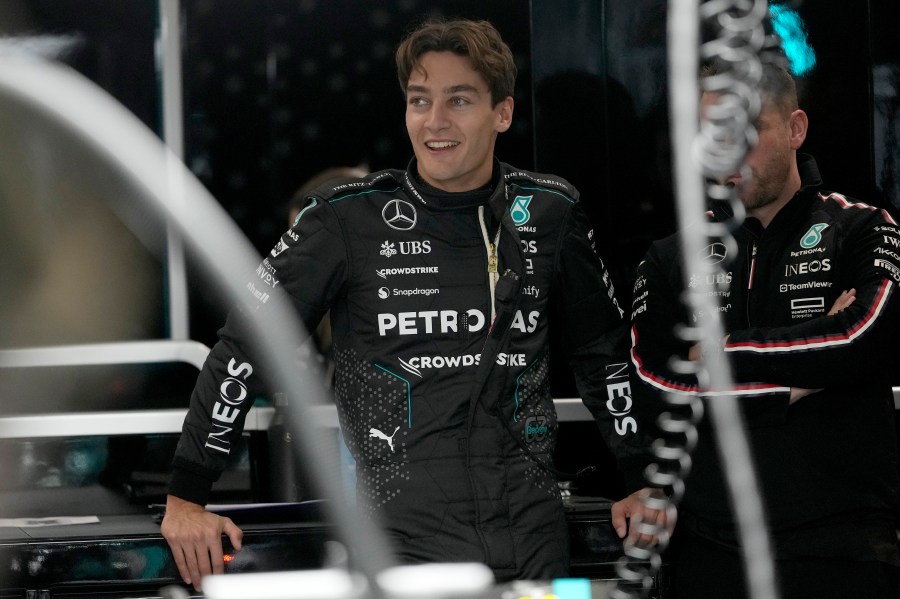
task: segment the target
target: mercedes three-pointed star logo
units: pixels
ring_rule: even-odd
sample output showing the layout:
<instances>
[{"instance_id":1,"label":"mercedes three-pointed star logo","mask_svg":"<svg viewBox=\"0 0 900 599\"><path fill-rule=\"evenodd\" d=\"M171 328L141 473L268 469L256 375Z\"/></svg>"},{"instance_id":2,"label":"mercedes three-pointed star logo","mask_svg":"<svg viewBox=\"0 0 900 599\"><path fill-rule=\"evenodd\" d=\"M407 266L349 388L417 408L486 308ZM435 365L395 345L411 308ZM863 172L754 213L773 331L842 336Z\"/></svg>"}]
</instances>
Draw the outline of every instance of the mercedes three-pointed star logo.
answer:
<instances>
[{"instance_id":1,"label":"mercedes three-pointed star logo","mask_svg":"<svg viewBox=\"0 0 900 599\"><path fill-rule=\"evenodd\" d=\"M417 221L417 213L415 208L411 203L398 199L391 199L384 207L382 211L382 216L385 223L393 229L404 231L411 230L415 225Z\"/></svg>"},{"instance_id":2,"label":"mercedes three-pointed star logo","mask_svg":"<svg viewBox=\"0 0 900 599\"><path fill-rule=\"evenodd\" d=\"M701 253L701 260L705 261L708 264L712 265L720 263L727 257L727 249L726 245L720 242L715 242L705 247Z\"/></svg>"}]
</instances>

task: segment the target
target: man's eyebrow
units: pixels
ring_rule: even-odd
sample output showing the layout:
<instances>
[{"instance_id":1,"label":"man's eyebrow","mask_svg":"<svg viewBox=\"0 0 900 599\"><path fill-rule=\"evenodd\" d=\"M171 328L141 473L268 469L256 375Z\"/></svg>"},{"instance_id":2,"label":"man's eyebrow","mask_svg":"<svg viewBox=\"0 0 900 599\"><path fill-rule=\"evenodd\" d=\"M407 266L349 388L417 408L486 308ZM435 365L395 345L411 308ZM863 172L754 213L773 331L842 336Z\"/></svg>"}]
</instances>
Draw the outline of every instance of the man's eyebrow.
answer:
<instances>
[{"instance_id":1,"label":"man's eyebrow","mask_svg":"<svg viewBox=\"0 0 900 599\"><path fill-rule=\"evenodd\" d=\"M452 94L462 92L472 92L479 93L479 89L472 85L468 84L459 84L445 89L445 93Z\"/></svg>"},{"instance_id":2,"label":"man's eyebrow","mask_svg":"<svg viewBox=\"0 0 900 599\"><path fill-rule=\"evenodd\" d=\"M446 95L450 95L462 92L468 92L481 93L479 89L472 85L468 84L460 84L445 88L441 91ZM427 93L432 90L425 86L414 84L409 84L406 89L407 92L418 93Z\"/></svg>"}]
</instances>

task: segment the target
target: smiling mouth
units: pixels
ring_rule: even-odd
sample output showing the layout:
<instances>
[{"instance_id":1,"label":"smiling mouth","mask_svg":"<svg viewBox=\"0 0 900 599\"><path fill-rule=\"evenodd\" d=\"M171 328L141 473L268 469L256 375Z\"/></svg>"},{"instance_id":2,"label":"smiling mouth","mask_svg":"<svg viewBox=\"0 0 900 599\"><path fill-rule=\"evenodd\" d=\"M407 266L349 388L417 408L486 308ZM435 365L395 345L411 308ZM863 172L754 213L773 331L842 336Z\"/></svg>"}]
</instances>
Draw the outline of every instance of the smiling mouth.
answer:
<instances>
[{"instance_id":1,"label":"smiling mouth","mask_svg":"<svg viewBox=\"0 0 900 599\"><path fill-rule=\"evenodd\" d=\"M436 141L432 142L426 142L426 146L430 149L437 150L441 150L451 148L459 145L459 142L449 141Z\"/></svg>"}]
</instances>

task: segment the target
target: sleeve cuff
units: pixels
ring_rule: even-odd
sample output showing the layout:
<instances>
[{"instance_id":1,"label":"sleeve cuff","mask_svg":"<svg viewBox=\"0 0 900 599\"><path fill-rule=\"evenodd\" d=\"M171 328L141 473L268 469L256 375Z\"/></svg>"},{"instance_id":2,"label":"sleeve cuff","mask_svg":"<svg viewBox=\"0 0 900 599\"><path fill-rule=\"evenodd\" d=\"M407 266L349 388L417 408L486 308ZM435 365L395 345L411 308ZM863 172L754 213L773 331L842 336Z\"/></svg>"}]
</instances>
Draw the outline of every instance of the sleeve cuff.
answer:
<instances>
[{"instance_id":1,"label":"sleeve cuff","mask_svg":"<svg viewBox=\"0 0 900 599\"><path fill-rule=\"evenodd\" d=\"M654 460L649 456L641 460L633 460L626 466L622 468L622 472L626 489L626 496L643 488L650 487L655 487L646 478L644 474L646 467Z\"/></svg>"},{"instance_id":2,"label":"sleeve cuff","mask_svg":"<svg viewBox=\"0 0 900 599\"><path fill-rule=\"evenodd\" d=\"M208 503L210 492L214 480L195 472L176 466L174 468L169 482L168 493L178 498L204 506Z\"/></svg>"}]
</instances>

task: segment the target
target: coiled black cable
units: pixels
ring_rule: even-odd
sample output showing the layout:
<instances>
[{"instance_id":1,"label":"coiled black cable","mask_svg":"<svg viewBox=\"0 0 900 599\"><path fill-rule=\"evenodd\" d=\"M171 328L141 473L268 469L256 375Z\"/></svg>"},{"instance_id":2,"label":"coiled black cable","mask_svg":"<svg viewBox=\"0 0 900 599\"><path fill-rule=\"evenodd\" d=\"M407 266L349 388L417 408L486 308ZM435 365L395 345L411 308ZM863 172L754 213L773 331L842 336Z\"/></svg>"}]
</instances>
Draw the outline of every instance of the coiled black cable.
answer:
<instances>
[{"instance_id":1,"label":"coiled black cable","mask_svg":"<svg viewBox=\"0 0 900 599\"><path fill-rule=\"evenodd\" d=\"M700 259L700 248L711 243L725 244L725 255L736 255L737 246L731 234L742 222L746 213L735 188L721 182L739 170L746 180L751 176L743 161L757 141L754 121L762 108L757 88L762 72L760 56L779 45L776 37L766 34L767 2L763 0L709 0L701 4L684 0L669 2L668 44L671 99L670 108L679 220L682 230L700 231L699 235L681 235L685 273L695 273L711 281L719 280L727 261L714 264ZM763 525L762 506L750 460L749 449L735 399L726 394L733 384L728 360L718 349L723 333L716 293L691 288L686 282L682 300L692 313L704 316L674 332L683 340L703 347L703 358L692 362L674 356L669 365L676 372L695 376L701 392L718 392L710 411L734 504L743 545L750 593L756 599L777 597L767 531ZM655 461L644 473L649 485L669 489L668 497L650 494L641 498L646 509L665 510L670 518L684 494L684 481L691 468L691 453L697 444L697 426L705 412L700 394L668 393L663 396L670 408L659 416L657 424L663 435L652 445ZM615 599L626 599L648 596L669 540L667 528L652 522L631 522L639 533L656 537L656 544L641 546L627 540L616 570L620 579L639 584L637 591L616 586L610 595ZM720 65L718 74L703 78L700 87L712 97L697 125L699 101L697 64L715 61ZM732 217L716 224L704 218L704 200L727 203ZM712 35L709 41L701 43L700 24Z\"/></svg>"}]
</instances>

